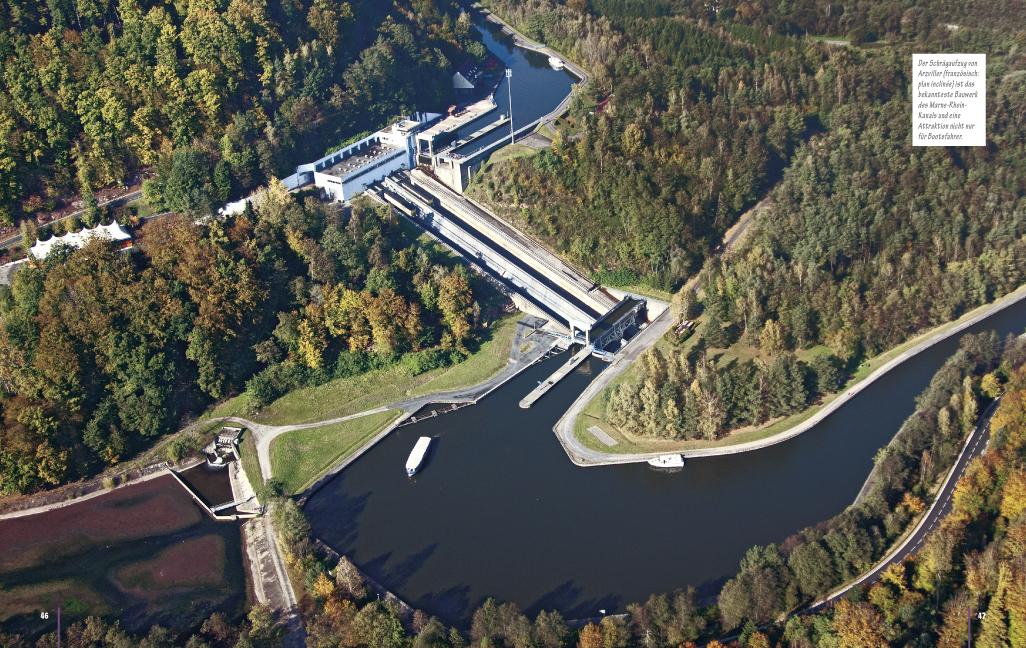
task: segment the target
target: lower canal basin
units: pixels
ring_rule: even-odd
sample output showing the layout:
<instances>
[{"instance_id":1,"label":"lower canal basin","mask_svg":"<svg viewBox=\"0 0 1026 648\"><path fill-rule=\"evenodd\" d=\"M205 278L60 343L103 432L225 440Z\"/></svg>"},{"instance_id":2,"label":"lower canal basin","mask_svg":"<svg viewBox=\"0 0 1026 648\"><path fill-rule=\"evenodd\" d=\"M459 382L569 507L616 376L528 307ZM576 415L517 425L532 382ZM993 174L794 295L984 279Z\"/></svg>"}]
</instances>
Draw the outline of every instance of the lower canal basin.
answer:
<instances>
[{"instance_id":1,"label":"lower canal basin","mask_svg":"<svg viewBox=\"0 0 1026 648\"><path fill-rule=\"evenodd\" d=\"M746 550L753 545L781 541L794 532L839 513L853 501L871 469L875 452L887 443L914 408L914 399L958 344L957 335L921 353L873 383L821 423L793 440L755 452L689 461L681 473L669 474L641 465L577 468L570 462L551 430L556 421L604 364L592 358L528 410L520 409L517 402L567 358L563 355L530 368L477 405L399 428L312 496L305 507L315 535L362 567L369 575L410 603L450 622L465 623L487 595L517 603L530 613L555 608L571 619L622 610L627 603L690 584L709 594L734 572ZM1021 334L1026 326L1026 304L1023 300L969 329ZM418 436L434 436L432 452L415 478L407 478L403 465Z\"/></svg>"}]
</instances>

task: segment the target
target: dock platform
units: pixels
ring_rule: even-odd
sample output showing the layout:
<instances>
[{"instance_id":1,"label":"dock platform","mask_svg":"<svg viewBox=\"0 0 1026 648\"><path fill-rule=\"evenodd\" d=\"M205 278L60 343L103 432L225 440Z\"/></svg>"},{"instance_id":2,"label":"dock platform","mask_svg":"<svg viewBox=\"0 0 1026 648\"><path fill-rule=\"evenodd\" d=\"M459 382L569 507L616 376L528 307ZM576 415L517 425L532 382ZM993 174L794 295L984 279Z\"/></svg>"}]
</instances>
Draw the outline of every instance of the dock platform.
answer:
<instances>
[{"instance_id":1,"label":"dock platform","mask_svg":"<svg viewBox=\"0 0 1026 648\"><path fill-rule=\"evenodd\" d=\"M555 371L549 378L542 382L526 396L520 401L519 406L525 409L529 408L550 390L554 386L588 358L592 355L592 350L590 346L586 346L580 350L569 360Z\"/></svg>"}]
</instances>

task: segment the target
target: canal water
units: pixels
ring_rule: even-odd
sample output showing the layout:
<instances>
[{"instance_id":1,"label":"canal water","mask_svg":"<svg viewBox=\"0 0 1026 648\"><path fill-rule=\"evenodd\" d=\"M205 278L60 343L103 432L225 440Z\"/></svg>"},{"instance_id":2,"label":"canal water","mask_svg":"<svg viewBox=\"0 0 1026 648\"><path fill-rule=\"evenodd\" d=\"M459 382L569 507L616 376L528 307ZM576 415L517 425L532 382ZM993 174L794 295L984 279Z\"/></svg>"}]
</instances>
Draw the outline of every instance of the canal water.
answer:
<instances>
[{"instance_id":1,"label":"canal water","mask_svg":"<svg viewBox=\"0 0 1026 648\"><path fill-rule=\"evenodd\" d=\"M459 129L459 137L465 137L488 124L493 123L499 114L509 114L510 89L512 91L513 115L513 129L518 129L549 113L570 93L572 85L580 80L567 70L553 70L549 64L547 55L517 47L513 43L512 38L502 32L500 27L476 16L475 23L485 45L512 73L511 79L502 77L494 95L497 107L495 111ZM510 139L510 130L508 125L459 149L460 153L467 156L501 139ZM512 89L506 85L512 80Z\"/></svg>"},{"instance_id":2,"label":"canal water","mask_svg":"<svg viewBox=\"0 0 1026 648\"><path fill-rule=\"evenodd\" d=\"M578 468L569 462L551 427L604 364L592 359L529 410L520 409L516 403L559 364L565 356L534 366L477 405L398 429L315 494L305 507L315 533L409 603L452 622L465 622L486 595L513 601L529 612L555 608L571 619L624 609L627 603L689 584L711 593L734 571L749 546L781 541L794 532L839 513L853 501L871 469L875 451L887 443L914 408L914 399L957 345L955 337L929 349L886 374L814 428L788 442L759 451L732 456L690 460L682 472L669 474L642 465ZM1026 328L1026 300L970 329L1020 333ZM418 436L435 437L433 452L416 478L407 478L402 467Z\"/></svg>"}]
</instances>

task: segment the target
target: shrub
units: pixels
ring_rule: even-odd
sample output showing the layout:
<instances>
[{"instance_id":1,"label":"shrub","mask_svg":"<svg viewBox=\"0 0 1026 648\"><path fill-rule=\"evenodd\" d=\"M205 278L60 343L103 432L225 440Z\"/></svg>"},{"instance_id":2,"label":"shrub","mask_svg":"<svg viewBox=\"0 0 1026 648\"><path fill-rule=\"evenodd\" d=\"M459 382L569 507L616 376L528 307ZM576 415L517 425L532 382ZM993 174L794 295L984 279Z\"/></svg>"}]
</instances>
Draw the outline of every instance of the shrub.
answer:
<instances>
[{"instance_id":1,"label":"shrub","mask_svg":"<svg viewBox=\"0 0 1026 648\"><path fill-rule=\"evenodd\" d=\"M437 368L447 366L451 360L448 353L440 349L435 348L405 354L400 361L400 365L405 374L411 376L415 376Z\"/></svg>"},{"instance_id":2,"label":"shrub","mask_svg":"<svg viewBox=\"0 0 1026 648\"><path fill-rule=\"evenodd\" d=\"M165 451L166 456L169 462L176 464L191 454L199 450L203 447L203 440L200 435L192 433L180 436L172 440L168 445Z\"/></svg>"}]
</instances>

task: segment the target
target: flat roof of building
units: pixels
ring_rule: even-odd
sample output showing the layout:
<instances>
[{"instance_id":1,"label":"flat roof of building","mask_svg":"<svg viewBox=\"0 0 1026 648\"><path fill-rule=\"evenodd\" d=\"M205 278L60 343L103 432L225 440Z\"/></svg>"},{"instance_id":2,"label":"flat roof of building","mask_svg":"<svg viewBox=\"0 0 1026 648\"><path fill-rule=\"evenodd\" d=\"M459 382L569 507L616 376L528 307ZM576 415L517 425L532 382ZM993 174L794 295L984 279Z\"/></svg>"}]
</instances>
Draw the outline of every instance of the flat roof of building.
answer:
<instances>
[{"instance_id":1,"label":"flat roof of building","mask_svg":"<svg viewBox=\"0 0 1026 648\"><path fill-rule=\"evenodd\" d=\"M393 128L398 131L403 133L407 133L415 129L421 125L421 123L417 121L409 119L403 119L393 124Z\"/></svg>"},{"instance_id":2,"label":"flat roof of building","mask_svg":"<svg viewBox=\"0 0 1026 648\"><path fill-rule=\"evenodd\" d=\"M490 96L466 107L457 114L446 117L417 135L418 139L430 140L439 135L453 131L483 116L496 109L496 104Z\"/></svg>"},{"instance_id":3,"label":"flat roof of building","mask_svg":"<svg viewBox=\"0 0 1026 648\"><path fill-rule=\"evenodd\" d=\"M396 152L402 152L406 150L379 141L353 155L344 158L339 162L319 172L341 178L379 160L393 156Z\"/></svg>"}]
</instances>

